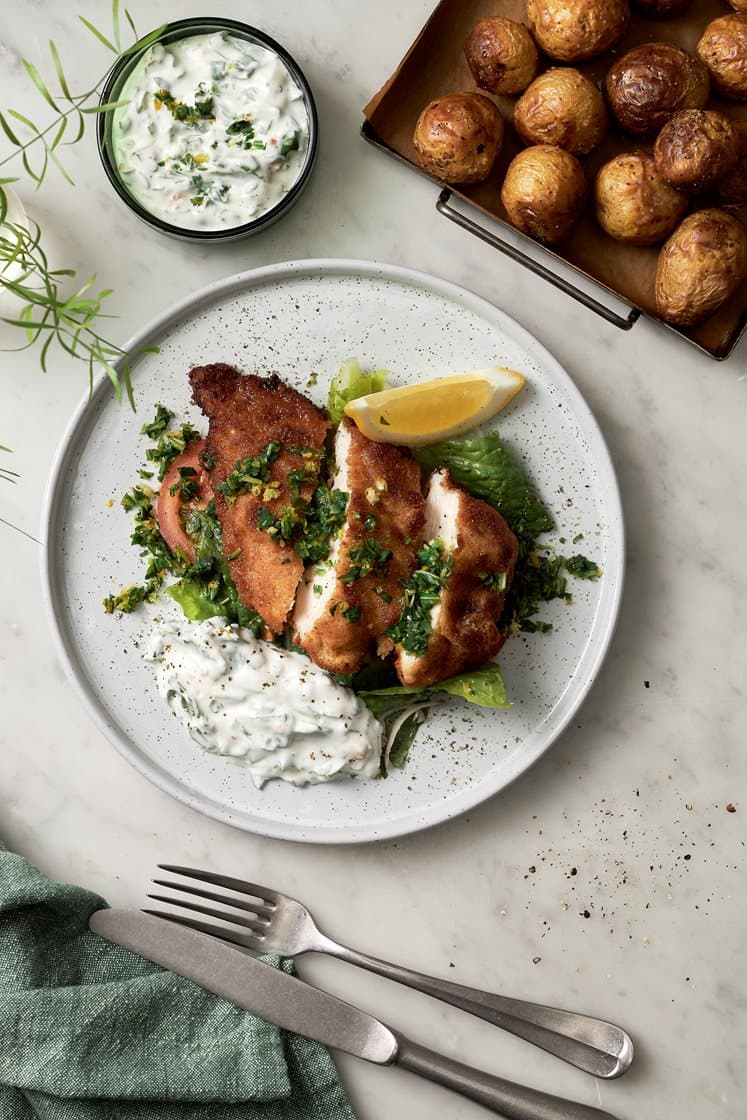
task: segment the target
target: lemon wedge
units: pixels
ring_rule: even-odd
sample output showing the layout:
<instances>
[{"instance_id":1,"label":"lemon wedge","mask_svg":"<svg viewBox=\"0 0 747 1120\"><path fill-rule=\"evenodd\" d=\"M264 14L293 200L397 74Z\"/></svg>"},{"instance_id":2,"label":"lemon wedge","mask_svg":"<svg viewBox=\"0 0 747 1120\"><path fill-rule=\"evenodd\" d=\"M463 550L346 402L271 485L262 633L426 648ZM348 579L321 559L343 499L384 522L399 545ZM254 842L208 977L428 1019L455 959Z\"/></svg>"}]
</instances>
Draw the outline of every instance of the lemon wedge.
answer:
<instances>
[{"instance_id":1,"label":"lemon wedge","mask_svg":"<svg viewBox=\"0 0 747 1120\"><path fill-rule=\"evenodd\" d=\"M502 410L523 387L525 379L522 374L504 367L494 366L461 374L433 379L416 384L381 391L349 401L344 410L366 437L379 442L413 446L428 444L460 435L489 419Z\"/></svg>"}]
</instances>

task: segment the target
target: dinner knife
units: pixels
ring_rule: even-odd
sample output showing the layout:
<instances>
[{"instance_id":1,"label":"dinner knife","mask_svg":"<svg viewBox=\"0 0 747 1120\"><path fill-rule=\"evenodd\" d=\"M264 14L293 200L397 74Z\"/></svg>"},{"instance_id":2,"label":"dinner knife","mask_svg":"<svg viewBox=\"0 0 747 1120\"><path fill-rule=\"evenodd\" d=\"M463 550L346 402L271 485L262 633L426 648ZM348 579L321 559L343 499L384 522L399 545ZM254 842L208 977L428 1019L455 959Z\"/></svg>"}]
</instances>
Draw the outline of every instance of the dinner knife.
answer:
<instances>
[{"instance_id":1,"label":"dinner knife","mask_svg":"<svg viewBox=\"0 0 747 1120\"><path fill-rule=\"evenodd\" d=\"M468 1066L415 1043L368 1014L343 1001L207 935L137 911L110 909L96 911L89 920L90 930L194 982L209 991L280 1027L379 1065L397 1065L471 1099L509 1120L616 1120L609 1113L516 1084Z\"/></svg>"}]
</instances>

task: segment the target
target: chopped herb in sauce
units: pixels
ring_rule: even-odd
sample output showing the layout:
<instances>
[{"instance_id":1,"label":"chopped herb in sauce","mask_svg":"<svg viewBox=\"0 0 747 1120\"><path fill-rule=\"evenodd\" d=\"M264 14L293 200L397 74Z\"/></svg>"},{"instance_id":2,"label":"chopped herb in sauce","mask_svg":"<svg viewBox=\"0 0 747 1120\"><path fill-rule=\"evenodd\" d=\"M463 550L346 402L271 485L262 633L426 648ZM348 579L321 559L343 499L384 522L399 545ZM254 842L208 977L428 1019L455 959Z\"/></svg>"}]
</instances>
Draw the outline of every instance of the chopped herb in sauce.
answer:
<instances>
[{"instance_id":1,"label":"chopped herb in sauce","mask_svg":"<svg viewBox=\"0 0 747 1120\"><path fill-rule=\"evenodd\" d=\"M202 88L196 91L194 105L189 105L182 101L175 99L167 89L160 89L154 95L154 107L158 110L164 105L175 119L187 125L196 127L201 121L214 121L215 111L214 98L210 92Z\"/></svg>"}]
</instances>

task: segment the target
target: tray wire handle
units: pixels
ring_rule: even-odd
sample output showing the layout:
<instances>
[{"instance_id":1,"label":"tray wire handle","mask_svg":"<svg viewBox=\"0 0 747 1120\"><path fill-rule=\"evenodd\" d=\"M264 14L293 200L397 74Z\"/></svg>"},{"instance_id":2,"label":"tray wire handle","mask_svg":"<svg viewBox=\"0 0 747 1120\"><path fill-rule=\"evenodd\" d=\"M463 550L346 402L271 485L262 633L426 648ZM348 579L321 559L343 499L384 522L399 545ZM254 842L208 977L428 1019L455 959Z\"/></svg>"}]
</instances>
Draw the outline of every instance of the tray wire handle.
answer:
<instances>
[{"instance_id":1,"label":"tray wire handle","mask_svg":"<svg viewBox=\"0 0 747 1120\"><path fill-rule=\"evenodd\" d=\"M546 267L449 205L452 192L447 187L441 191L435 207L442 215L528 269L599 315L608 322L623 330L630 330L641 314L637 308L632 308L627 316L620 315Z\"/></svg>"}]
</instances>

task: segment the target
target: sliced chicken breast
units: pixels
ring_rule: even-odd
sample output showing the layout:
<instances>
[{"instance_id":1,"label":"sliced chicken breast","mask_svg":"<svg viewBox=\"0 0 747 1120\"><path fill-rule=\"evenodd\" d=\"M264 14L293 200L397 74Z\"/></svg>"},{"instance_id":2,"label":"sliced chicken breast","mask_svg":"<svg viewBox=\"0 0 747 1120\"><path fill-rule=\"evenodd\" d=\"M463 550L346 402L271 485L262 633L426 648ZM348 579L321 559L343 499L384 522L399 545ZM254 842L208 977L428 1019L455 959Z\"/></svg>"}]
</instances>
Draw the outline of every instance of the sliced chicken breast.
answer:
<instances>
[{"instance_id":1,"label":"sliced chicken breast","mask_svg":"<svg viewBox=\"0 0 747 1120\"><path fill-rule=\"evenodd\" d=\"M441 542L421 554L421 575L416 577L402 618L395 630L395 666L401 683L423 688L491 661L505 640L497 626L518 558L518 542L499 512L487 503L472 496L453 482L447 470L439 470L430 477L426 498L425 540ZM438 601L428 606L436 595Z\"/></svg>"},{"instance_id":2,"label":"sliced chicken breast","mask_svg":"<svg viewBox=\"0 0 747 1120\"><path fill-rule=\"evenodd\" d=\"M318 483L321 456L328 428L328 418L305 396L284 383L275 375L265 378L243 374L229 365L217 364L194 368L189 375L195 401L209 420L205 459L215 497L215 508L222 527L223 551L241 602L258 613L275 634L284 631L303 572L303 560L280 530L284 517L292 517L295 503L308 502ZM251 463L238 472L236 467L252 457L258 457L259 484L253 483Z\"/></svg>"},{"instance_id":3,"label":"sliced chicken breast","mask_svg":"<svg viewBox=\"0 0 747 1120\"><path fill-rule=\"evenodd\" d=\"M400 617L403 607L403 585L416 567L416 552L422 541L424 506L418 465L405 450L366 439L349 419L343 419L336 435L334 488L348 494L345 524L332 542L327 562L311 566L299 591L293 621L295 630L294 639L318 665L336 674L355 674L387 629Z\"/></svg>"}]
</instances>

